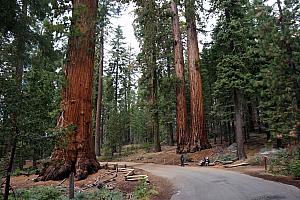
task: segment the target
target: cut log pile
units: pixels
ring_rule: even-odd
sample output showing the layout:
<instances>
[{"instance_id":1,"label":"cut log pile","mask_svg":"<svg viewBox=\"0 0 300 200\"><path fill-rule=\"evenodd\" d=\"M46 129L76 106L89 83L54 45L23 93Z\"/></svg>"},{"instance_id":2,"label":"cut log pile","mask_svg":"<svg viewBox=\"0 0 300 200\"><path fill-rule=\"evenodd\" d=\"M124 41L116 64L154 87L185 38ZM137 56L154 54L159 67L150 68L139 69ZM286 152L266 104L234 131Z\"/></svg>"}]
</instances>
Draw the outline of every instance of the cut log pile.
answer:
<instances>
[{"instance_id":1,"label":"cut log pile","mask_svg":"<svg viewBox=\"0 0 300 200\"><path fill-rule=\"evenodd\" d=\"M144 179L148 182L149 182L149 178L148 175L135 175L135 170L131 168L127 168L126 164L124 165L114 164L110 164L106 163L104 166L105 170L106 169L116 170L117 173L122 173L126 174L124 176L126 181L135 181L144 180Z\"/></svg>"}]
</instances>

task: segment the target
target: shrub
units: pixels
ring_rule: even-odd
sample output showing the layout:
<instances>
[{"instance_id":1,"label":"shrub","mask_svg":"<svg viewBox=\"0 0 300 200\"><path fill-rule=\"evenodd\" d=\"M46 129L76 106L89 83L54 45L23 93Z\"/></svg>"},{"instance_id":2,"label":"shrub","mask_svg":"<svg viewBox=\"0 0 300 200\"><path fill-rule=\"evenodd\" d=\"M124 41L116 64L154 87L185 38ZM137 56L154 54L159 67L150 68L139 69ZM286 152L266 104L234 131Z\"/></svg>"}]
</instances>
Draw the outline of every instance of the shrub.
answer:
<instances>
[{"instance_id":1,"label":"shrub","mask_svg":"<svg viewBox=\"0 0 300 200\"><path fill-rule=\"evenodd\" d=\"M136 200L150 200L150 198L152 195L156 195L158 194L157 190L153 187L149 187L147 182L146 179L142 179L139 184L134 190L133 195L133 199Z\"/></svg>"},{"instance_id":2,"label":"shrub","mask_svg":"<svg viewBox=\"0 0 300 200\"><path fill-rule=\"evenodd\" d=\"M261 165L262 161L262 158L258 156L253 156L255 157L251 157L248 161L249 164L253 166Z\"/></svg>"},{"instance_id":3,"label":"shrub","mask_svg":"<svg viewBox=\"0 0 300 200\"><path fill-rule=\"evenodd\" d=\"M289 165L289 169L291 173L295 178L299 179L300 177L300 160L292 160L290 164Z\"/></svg>"},{"instance_id":4,"label":"shrub","mask_svg":"<svg viewBox=\"0 0 300 200\"><path fill-rule=\"evenodd\" d=\"M148 154L151 150L152 145L150 143L147 143L143 144L143 148Z\"/></svg>"},{"instance_id":5,"label":"shrub","mask_svg":"<svg viewBox=\"0 0 300 200\"><path fill-rule=\"evenodd\" d=\"M50 200L48 199L54 200L58 200L62 199L63 195L63 192L58 190L57 188L51 187L32 187L34 188L24 189L23 189L16 191L16 195L17 199L26 200Z\"/></svg>"},{"instance_id":6,"label":"shrub","mask_svg":"<svg viewBox=\"0 0 300 200\"><path fill-rule=\"evenodd\" d=\"M123 200L123 194L121 192L117 191L110 191L105 189L101 189L94 192L88 192L84 193L80 192L75 194L75 196L74 200Z\"/></svg>"}]
</instances>

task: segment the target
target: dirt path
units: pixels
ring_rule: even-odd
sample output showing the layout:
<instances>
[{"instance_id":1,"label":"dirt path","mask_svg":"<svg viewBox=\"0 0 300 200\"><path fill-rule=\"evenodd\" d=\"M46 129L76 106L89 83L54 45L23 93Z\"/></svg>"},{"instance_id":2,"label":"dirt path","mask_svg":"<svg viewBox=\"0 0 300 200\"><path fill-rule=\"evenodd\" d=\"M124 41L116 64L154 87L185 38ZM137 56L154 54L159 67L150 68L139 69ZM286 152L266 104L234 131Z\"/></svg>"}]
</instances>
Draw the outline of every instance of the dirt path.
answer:
<instances>
[{"instance_id":1,"label":"dirt path","mask_svg":"<svg viewBox=\"0 0 300 200\"><path fill-rule=\"evenodd\" d=\"M175 193L170 200L300 200L300 189L296 188L296 187L280 183L269 181L236 172L210 168L188 167L184 167L184 168L176 166L151 164L135 164L135 167L148 171L153 174L168 179L175 187Z\"/></svg>"}]
</instances>

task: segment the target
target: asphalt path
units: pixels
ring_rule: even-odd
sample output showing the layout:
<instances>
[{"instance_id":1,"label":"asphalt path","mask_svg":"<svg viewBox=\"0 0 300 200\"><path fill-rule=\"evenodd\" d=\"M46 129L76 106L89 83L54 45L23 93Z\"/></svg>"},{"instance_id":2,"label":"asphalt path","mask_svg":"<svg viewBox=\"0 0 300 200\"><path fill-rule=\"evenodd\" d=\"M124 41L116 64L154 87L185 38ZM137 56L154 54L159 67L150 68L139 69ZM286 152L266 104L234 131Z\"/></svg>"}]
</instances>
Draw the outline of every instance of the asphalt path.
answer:
<instances>
[{"instance_id":1,"label":"asphalt path","mask_svg":"<svg viewBox=\"0 0 300 200\"><path fill-rule=\"evenodd\" d=\"M170 200L300 200L300 191L297 187L250 176L236 172L206 167L184 167L168 165L146 164L131 164L131 165L149 172L155 175L168 179L174 186L174 194ZM130 166L130 163L126 164Z\"/></svg>"}]
</instances>

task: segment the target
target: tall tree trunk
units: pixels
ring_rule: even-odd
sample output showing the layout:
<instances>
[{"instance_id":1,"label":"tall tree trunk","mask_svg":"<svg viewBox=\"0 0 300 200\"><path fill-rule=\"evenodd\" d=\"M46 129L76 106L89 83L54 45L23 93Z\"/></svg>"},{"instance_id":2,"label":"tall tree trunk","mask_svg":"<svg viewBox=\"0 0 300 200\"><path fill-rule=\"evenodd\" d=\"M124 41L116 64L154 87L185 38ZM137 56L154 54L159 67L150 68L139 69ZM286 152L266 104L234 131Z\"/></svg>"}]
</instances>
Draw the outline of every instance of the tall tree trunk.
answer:
<instances>
[{"instance_id":1,"label":"tall tree trunk","mask_svg":"<svg viewBox=\"0 0 300 200\"><path fill-rule=\"evenodd\" d=\"M155 67L153 65L151 71L151 85L150 94L151 118L152 122L151 127L152 125L152 131L154 142L154 148L155 152L160 152L161 150L159 134L159 120L157 102L157 77L158 79L157 75L156 62L156 58L153 58L153 62L152 62ZM151 56L155 57L154 55Z\"/></svg>"},{"instance_id":2,"label":"tall tree trunk","mask_svg":"<svg viewBox=\"0 0 300 200\"><path fill-rule=\"evenodd\" d=\"M190 139L191 151L195 151L199 150L199 148L203 149L212 148L208 140L207 135L205 131L204 106L204 101L202 93L202 83L200 69L200 63L198 43L196 27L195 16L195 0L185 0L185 6L186 10L185 14L187 23L187 36L188 58L189 73L190 85L190 98L191 103L190 107L191 111L191 134ZM200 147L197 145L200 139Z\"/></svg>"},{"instance_id":3,"label":"tall tree trunk","mask_svg":"<svg viewBox=\"0 0 300 200\"><path fill-rule=\"evenodd\" d=\"M95 142L95 152L96 156L100 156L101 154L100 150L101 146L101 136L102 134L101 129L101 124L100 126L101 120L102 104L103 84L103 70L104 46L104 27L101 27L100 34L99 55L100 61L98 71L99 71L98 84L97 104L96 113L96 123Z\"/></svg>"},{"instance_id":4,"label":"tall tree trunk","mask_svg":"<svg viewBox=\"0 0 300 200\"><path fill-rule=\"evenodd\" d=\"M175 66L176 76L179 81L176 87L176 127L177 149L177 153L181 153L186 150L187 152L189 149L189 134L187 124L187 114L185 89L184 72L184 64L183 49L180 30L179 21L178 10L175 1L171 1L171 8L173 15L172 22L174 42L174 54Z\"/></svg>"},{"instance_id":5,"label":"tall tree trunk","mask_svg":"<svg viewBox=\"0 0 300 200\"><path fill-rule=\"evenodd\" d=\"M244 139L243 126L243 118L242 111L243 107L242 103L242 96L241 92L237 89L234 89L234 104L235 122L236 141L237 143L237 156L239 160L243 160L246 159L246 155L244 147L245 137Z\"/></svg>"},{"instance_id":6,"label":"tall tree trunk","mask_svg":"<svg viewBox=\"0 0 300 200\"><path fill-rule=\"evenodd\" d=\"M8 166L6 171L7 175L6 176L5 183L4 196L3 194L4 200L8 200L10 187L10 181L12 170L13 165L14 161L15 154L16 150L17 143L17 139L15 139L17 138L13 139L12 144L11 154L10 154ZM18 132L18 130L15 131Z\"/></svg>"},{"instance_id":7,"label":"tall tree trunk","mask_svg":"<svg viewBox=\"0 0 300 200\"><path fill-rule=\"evenodd\" d=\"M167 124L168 128L169 138L169 142L168 142L170 146L174 146L174 142L173 129L173 122L172 124L171 122Z\"/></svg>"},{"instance_id":8,"label":"tall tree trunk","mask_svg":"<svg viewBox=\"0 0 300 200\"><path fill-rule=\"evenodd\" d=\"M27 11L28 3L27 5L27 0L23 0L22 3L22 10L21 17L20 21L22 25L22 29L17 32L16 35L17 46L16 47L16 68L15 73L16 91L16 97L15 104L16 102L16 107L20 106L22 97L22 85L24 69L25 55L25 48L26 50L25 43L25 38L24 33L26 29ZM4 193L3 198L4 196L4 200L8 200L10 187L10 180L14 162L16 151L18 138L20 130L19 129L19 119L20 117L18 112L17 111L12 113L12 122L14 125L14 132L12 133L11 144L10 142L11 149L8 166L6 170L6 175Z\"/></svg>"},{"instance_id":9,"label":"tall tree trunk","mask_svg":"<svg viewBox=\"0 0 300 200\"><path fill-rule=\"evenodd\" d=\"M232 143L232 139L231 134L232 134L231 127L231 123L229 120L227 123L228 137L229 145L233 144Z\"/></svg>"},{"instance_id":10,"label":"tall tree trunk","mask_svg":"<svg viewBox=\"0 0 300 200\"><path fill-rule=\"evenodd\" d=\"M49 166L45 168L39 178L41 180L57 180L67 178L71 172L75 172L77 180L85 179L90 174L97 172L100 166L96 159L93 143L92 124L92 86L95 46L95 26L97 6L97 0L73 0L73 7L73 17L71 25L71 30L76 30L76 34L72 34L69 39L69 44L68 48L67 61L65 68L66 85L63 89L63 99L61 104L62 112L58 122L58 127L62 129L66 134L65 138L61 141L62 145L57 145L52 154L51 158L51 162Z\"/></svg>"}]
</instances>

